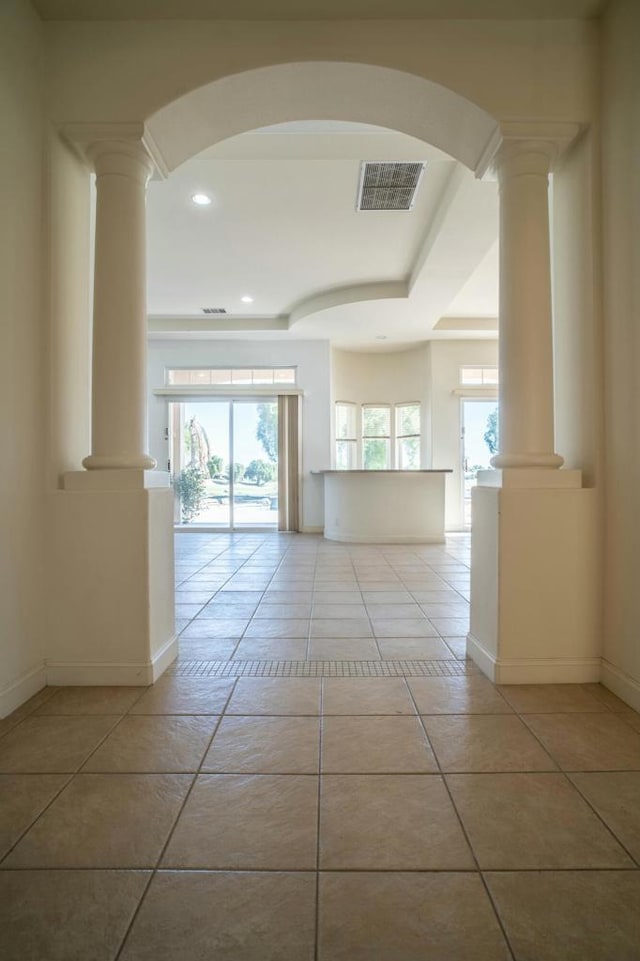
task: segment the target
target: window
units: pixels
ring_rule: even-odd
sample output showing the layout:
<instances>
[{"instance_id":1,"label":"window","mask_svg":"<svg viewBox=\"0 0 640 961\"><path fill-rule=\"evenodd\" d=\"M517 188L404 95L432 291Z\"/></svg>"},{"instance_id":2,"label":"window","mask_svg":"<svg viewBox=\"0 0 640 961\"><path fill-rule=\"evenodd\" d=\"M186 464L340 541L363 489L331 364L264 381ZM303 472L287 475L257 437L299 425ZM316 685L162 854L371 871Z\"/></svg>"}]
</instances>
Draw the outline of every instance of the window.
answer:
<instances>
[{"instance_id":1,"label":"window","mask_svg":"<svg viewBox=\"0 0 640 961\"><path fill-rule=\"evenodd\" d=\"M494 366L490 367L472 366L460 368L460 381L461 385L478 387L485 386L497 386L499 382L499 376L498 367Z\"/></svg>"},{"instance_id":2,"label":"window","mask_svg":"<svg viewBox=\"0 0 640 961\"><path fill-rule=\"evenodd\" d=\"M216 387L237 386L245 387L258 386L291 386L296 384L296 368L199 368L195 369L166 369L166 381L168 386L212 386Z\"/></svg>"},{"instance_id":3,"label":"window","mask_svg":"<svg viewBox=\"0 0 640 961\"><path fill-rule=\"evenodd\" d=\"M391 468L391 410L389 406L364 405L362 409L362 458L363 468L369 470L384 470Z\"/></svg>"},{"instance_id":4,"label":"window","mask_svg":"<svg viewBox=\"0 0 640 961\"><path fill-rule=\"evenodd\" d=\"M336 470L348 470L357 468L357 438L356 405L352 403L337 402L335 406L336 427Z\"/></svg>"},{"instance_id":5,"label":"window","mask_svg":"<svg viewBox=\"0 0 640 961\"><path fill-rule=\"evenodd\" d=\"M407 403L396 405L396 456L395 467L401 470L420 469L420 435L421 431L420 414L420 403Z\"/></svg>"}]
</instances>

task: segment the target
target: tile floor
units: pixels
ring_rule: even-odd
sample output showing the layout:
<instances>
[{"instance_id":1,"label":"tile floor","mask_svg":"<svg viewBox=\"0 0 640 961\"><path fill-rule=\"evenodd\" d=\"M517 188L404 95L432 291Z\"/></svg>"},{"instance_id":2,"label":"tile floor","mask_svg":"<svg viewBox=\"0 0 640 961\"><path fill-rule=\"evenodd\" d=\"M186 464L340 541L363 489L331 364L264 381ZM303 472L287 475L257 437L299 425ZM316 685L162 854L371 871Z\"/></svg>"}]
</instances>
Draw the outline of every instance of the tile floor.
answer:
<instances>
[{"instance_id":1,"label":"tile floor","mask_svg":"<svg viewBox=\"0 0 640 961\"><path fill-rule=\"evenodd\" d=\"M640 952L640 717L599 685L496 687L463 659L468 610L468 541L460 535L437 547L341 546L297 535L181 535L177 539L177 599L183 645L177 665L152 688L47 688L0 725L0 958L7 961L473 961L639 961Z\"/></svg>"}]
</instances>

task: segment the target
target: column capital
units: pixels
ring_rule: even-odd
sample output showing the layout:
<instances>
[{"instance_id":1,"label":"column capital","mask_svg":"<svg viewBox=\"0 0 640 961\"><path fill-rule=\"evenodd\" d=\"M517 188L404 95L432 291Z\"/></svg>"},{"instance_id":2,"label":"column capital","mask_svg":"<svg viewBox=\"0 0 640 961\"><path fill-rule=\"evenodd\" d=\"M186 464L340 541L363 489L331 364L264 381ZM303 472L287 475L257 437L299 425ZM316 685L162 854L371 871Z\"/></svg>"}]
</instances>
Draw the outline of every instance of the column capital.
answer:
<instances>
[{"instance_id":1,"label":"column capital","mask_svg":"<svg viewBox=\"0 0 640 961\"><path fill-rule=\"evenodd\" d=\"M137 177L143 176L146 181L152 176L156 179L164 179L168 174L168 169L161 153L144 123L138 122L108 123L70 123L59 126L60 134L80 157L86 163L98 174L112 172Z\"/></svg>"},{"instance_id":2,"label":"column capital","mask_svg":"<svg viewBox=\"0 0 640 961\"><path fill-rule=\"evenodd\" d=\"M530 172L535 173L549 172L556 161L577 137L583 127L578 122L534 121L502 121L496 129L495 134L476 167L475 173L478 178L498 173L516 157L524 158L530 155L533 168ZM522 159L519 164L525 166L527 161ZM539 158L537 162L533 160L534 155Z\"/></svg>"}]
</instances>

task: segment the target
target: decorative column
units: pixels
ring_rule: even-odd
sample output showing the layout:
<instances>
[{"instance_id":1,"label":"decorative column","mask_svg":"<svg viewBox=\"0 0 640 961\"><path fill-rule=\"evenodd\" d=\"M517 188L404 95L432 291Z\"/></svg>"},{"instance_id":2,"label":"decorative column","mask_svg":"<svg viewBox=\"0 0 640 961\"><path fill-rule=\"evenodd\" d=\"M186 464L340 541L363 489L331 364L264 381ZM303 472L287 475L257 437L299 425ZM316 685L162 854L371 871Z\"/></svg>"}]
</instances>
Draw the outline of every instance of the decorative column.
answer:
<instances>
[{"instance_id":1,"label":"decorative column","mask_svg":"<svg viewBox=\"0 0 640 961\"><path fill-rule=\"evenodd\" d=\"M496 470L479 472L479 483L472 493L471 614L466 653L493 680L499 683L581 683L599 680L601 650L598 579L598 506L596 490L582 488L580 469L559 469L564 461L554 450L554 389L548 180L553 161L578 133L578 125L561 123L508 123L501 128L501 142L494 164L500 184L500 453L491 460Z\"/></svg>"},{"instance_id":2,"label":"decorative column","mask_svg":"<svg viewBox=\"0 0 640 961\"><path fill-rule=\"evenodd\" d=\"M548 198L548 177L552 160L557 152L557 144L548 140L506 140L499 151L496 163L500 195L500 287L499 291L500 421L500 453L491 460L496 468L560 468L564 459L554 452L554 410L551 281Z\"/></svg>"},{"instance_id":3,"label":"decorative column","mask_svg":"<svg viewBox=\"0 0 640 961\"><path fill-rule=\"evenodd\" d=\"M145 202L146 186L153 170L152 160L140 139L112 140L96 140L87 146L85 153L95 169L97 197L96 213L92 383L92 435L91 454L82 463L86 469L152 469L157 463L146 452L146 247Z\"/></svg>"},{"instance_id":4,"label":"decorative column","mask_svg":"<svg viewBox=\"0 0 640 961\"><path fill-rule=\"evenodd\" d=\"M146 353L147 331L145 265L145 190L152 171L162 166L142 123L90 124L67 125L61 132L96 175L97 190L92 371L92 428L91 453L83 462L85 469L66 472L60 490L52 492L49 532L51 572L48 617L47 679L50 684L146 685L155 681L176 656L178 648L174 617L173 497L167 472L152 470L156 462L146 454Z\"/></svg>"}]
</instances>

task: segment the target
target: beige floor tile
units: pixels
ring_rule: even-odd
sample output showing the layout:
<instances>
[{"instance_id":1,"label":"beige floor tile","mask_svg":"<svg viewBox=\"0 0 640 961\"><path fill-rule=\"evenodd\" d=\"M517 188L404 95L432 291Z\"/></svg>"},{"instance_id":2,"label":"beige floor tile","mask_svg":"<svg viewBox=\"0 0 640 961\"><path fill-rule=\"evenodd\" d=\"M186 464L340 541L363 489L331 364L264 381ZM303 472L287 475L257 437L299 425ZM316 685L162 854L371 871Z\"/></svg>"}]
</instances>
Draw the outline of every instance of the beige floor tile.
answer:
<instances>
[{"instance_id":1,"label":"beige floor tile","mask_svg":"<svg viewBox=\"0 0 640 961\"><path fill-rule=\"evenodd\" d=\"M239 678L226 713L232 715L309 715L314 716L320 714L320 679L310 678Z\"/></svg>"},{"instance_id":2,"label":"beige floor tile","mask_svg":"<svg viewBox=\"0 0 640 961\"><path fill-rule=\"evenodd\" d=\"M0 957L5 961L113 961L148 881L148 871L68 871L0 871Z\"/></svg>"},{"instance_id":3,"label":"beige floor tile","mask_svg":"<svg viewBox=\"0 0 640 961\"><path fill-rule=\"evenodd\" d=\"M420 873L321 873L319 895L319 961L508 961L510 955L480 877L474 874Z\"/></svg>"},{"instance_id":4,"label":"beige floor tile","mask_svg":"<svg viewBox=\"0 0 640 961\"><path fill-rule=\"evenodd\" d=\"M82 770L86 772L141 773L176 773L196 771L206 751L218 721L216 716L130 716L124 718L113 732L92 756Z\"/></svg>"},{"instance_id":5,"label":"beige floor tile","mask_svg":"<svg viewBox=\"0 0 640 961\"><path fill-rule=\"evenodd\" d=\"M415 714L415 709L405 682L403 678L323 678L323 715L382 715Z\"/></svg>"},{"instance_id":6,"label":"beige floor tile","mask_svg":"<svg viewBox=\"0 0 640 961\"><path fill-rule=\"evenodd\" d=\"M486 874L486 879L518 961L640 961L640 923L637 918L640 901L640 872L564 872L534 872Z\"/></svg>"},{"instance_id":7,"label":"beige floor tile","mask_svg":"<svg viewBox=\"0 0 640 961\"><path fill-rule=\"evenodd\" d=\"M313 618L323 618L342 619L367 618L367 611L363 603L324 603L315 601L313 605Z\"/></svg>"},{"instance_id":8,"label":"beige floor tile","mask_svg":"<svg viewBox=\"0 0 640 961\"><path fill-rule=\"evenodd\" d=\"M370 617L374 620L393 619L420 619L424 616L419 605L413 603L392 603L388 604L379 602L369 601L367 604L367 610Z\"/></svg>"},{"instance_id":9,"label":"beige floor tile","mask_svg":"<svg viewBox=\"0 0 640 961\"><path fill-rule=\"evenodd\" d=\"M275 603L271 604L263 602L258 608L254 615L254 619L280 619L284 618L303 619L310 619L312 606L310 602L306 603Z\"/></svg>"},{"instance_id":10,"label":"beige floor tile","mask_svg":"<svg viewBox=\"0 0 640 961\"><path fill-rule=\"evenodd\" d=\"M618 697L601 683L586 683L581 685L582 689L586 691L615 713L621 713L629 710L629 705Z\"/></svg>"},{"instance_id":11,"label":"beige floor tile","mask_svg":"<svg viewBox=\"0 0 640 961\"><path fill-rule=\"evenodd\" d=\"M378 646L373 638L311 638L309 642L308 660L361 660L365 661L380 660L380 654Z\"/></svg>"},{"instance_id":12,"label":"beige floor tile","mask_svg":"<svg viewBox=\"0 0 640 961\"><path fill-rule=\"evenodd\" d=\"M41 717L29 716L0 740L0 773L71 773L76 771L120 718L108 716L80 717Z\"/></svg>"},{"instance_id":13,"label":"beige floor tile","mask_svg":"<svg viewBox=\"0 0 640 961\"><path fill-rule=\"evenodd\" d=\"M465 635L469 630L469 616L465 618L438 618L430 617L429 622L439 635L446 636L452 636Z\"/></svg>"},{"instance_id":14,"label":"beige floor tile","mask_svg":"<svg viewBox=\"0 0 640 961\"><path fill-rule=\"evenodd\" d=\"M243 869L258 870L312 870L316 867L318 776L300 775L203 775L198 778L177 824L161 865L168 868L203 868L223 870Z\"/></svg>"},{"instance_id":15,"label":"beige floor tile","mask_svg":"<svg viewBox=\"0 0 640 961\"><path fill-rule=\"evenodd\" d=\"M383 658L387 660L453 660L453 655L446 645L439 637L417 637L415 638L378 638L377 643Z\"/></svg>"},{"instance_id":16,"label":"beige floor tile","mask_svg":"<svg viewBox=\"0 0 640 961\"><path fill-rule=\"evenodd\" d=\"M293 618L263 618L259 620L254 620L248 625L244 638L307 638L309 633L309 619Z\"/></svg>"},{"instance_id":17,"label":"beige floor tile","mask_svg":"<svg viewBox=\"0 0 640 961\"><path fill-rule=\"evenodd\" d=\"M424 637L437 637L438 633L425 616L418 618L386 618L382 619L372 617L372 623L374 635L379 638L401 638Z\"/></svg>"},{"instance_id":18,"label":"beige floor tile","mask_svg":"<svg viewBox=\"0 0 640 961\"><path fill-rule=\"evenodd\" d=\"M443 639L450 650L456 659L465 660L467 657L467 642L466 637L459 637L443 636Z\"/></svg>"},{"instance_id":19,"label":"beige floor tile","mask_svg":"<svg viewBox=\"0 0 640 961\"><path fill-rule=\"evenodd\" d=\"M634 731L618 714L536 714L522 716L532 731L538 736L549 752L563 769L575 771L640 770L640 734Z\"/></svg>"},{"instance_id":20,"label":"beige floor tile","mask_svg":"<svg viewBox=\"0 0 640 961\"><path fill-rule=\"evenodd\" d=\"M449 677L431 677L409 678L407 682L416 702L418 710L421 714L429 715L450 714L456 715L469 714L495 714L512 713L512 709L496 689L493 684L480 674Z\"/></svg>"},{"instance_id":21,"label":"beige floor tile","mask_svg":"<svg viewBox=\"0 0 640 961\"><path fill-rule=\"evenodd\" d=\"M579 713L604 712L608 710L602 701L593 696L580 685L576 684L543 684L539 685L502 685L497 688L518 713Z\"/></svg>"},{"instance_id":22,"label":"beige floor tile","mask_svg":"<svg viewBox=\"0 0 640 961\"><path fill-rule=\"evenodd\" d=\"M556 770L556 765L518 717L505 715L499 716L478 714L463 716L424 716L424 722L433 748L443 771L456 772L546 771Z\"/></svg>"},{"instance_id":23,"label":"beige floor tile","mask_svg":"<svg viewBox=\"0 0 640 961\"><path fill-rule=\"evenodd\" d=\"M232 656L239 642L235 639L191 639L180 637L179 646L179 659L184 660L227 660Z\"/></svg>"},{"instance_id":24,"label":"beige floor tile","mask_svg":"<svg viewBox=\"0 0 640 961\"><path fill-rule=\"evenodd\" d=\"M434 775L323 775L321 789L320 846L320 867L324 870L456 870L473 869L474 862L448 794L441 778Z\"/></svg>"},{"instance_id":25,"label":"beige floor tile","mask_svg":"<svg viewBox=\"0 0 640 961\"><path fill-rule=\"evenodd\" d=\"M368 617L352 618L320 618L314 617L311 621L310 638L338 637L345 638L372 637L371 626Z\"/></svg>"},{"instance_id":26,"label":"beige floor tile","mask_svg":"<svg viewBox=\"0 0 640 961\"><path fill-rule=\"evenodd\" d=\"M564 775L560 774L515 774L449 775L447 782L481 869L625 868L634 866L632 861Z\"/></svg>"},{"instance_id":27,"label":"beige floor tile","mask_svg":"<svg viewBox=\"0 0 640 961\"><path fill-rule=\"evenodd\" d=\"M636 731L640 734L640 713L634 711L629 709L617 715Z\"/></svg>"},{"instance_id":28,"label":"beige floor tile","mask_svg":"<svg viewBox=\"0 0 640 961\"><path fill-rule=\"evenodd\" d=\"M407 590L400 589L385 591L373 591L369 588L363 588L362 597L366 605L373 604L410 604L413 600L411 595Z\"/></svg>"},{"instance_id":29,"label":"beige floor tile","mask_svg":"<svg viewBox=\"0 0 640 961\"><path fill-rule=\"evenodd\" d=\"M215 619L203 617L191 621L182 633L182 636L190 638L205 638L240 639L249 623L248 618L240 619Z\"/></svg>"},{"instance_id":30,"label":"beige floor tile","mask_svg":"<svg viewBox=\"0 0 640 961\"><path fill-rule=\"evenodd\" d=\"M341 606L346 604L350 605L363 606L362 601L362 595L359 589L355 590L341 591L326 591L320 583L316 588L313 594L313 605L328 604Z\"/></svg>"},{"instance_id":31,"label":"beige floor tile","mask_svg":"<svg viewBox=\"0 0 640 961\"><path fill-rule=\"evenodd\" d=\"M222 712L234 687L234 680L203 677L187 677L165 675L137 701L131 710L130 714L159 714L216 715Z\"/></svg>"},{"instance_id":32,"label":"beige floor tile","mask_svg":"<svg viewBox=\"0 0 640 961\"><path fill-rule=\"evenodd\" d=\"M153 881L121 955L121 961L210 961L314 961L316 880L313 874L259 873L159 872Z\"/></svg>"},{"instance_id":33,"label":"beige floor tile","mask_svg":"<svg viewBox=\"0 0 640 961\"><path fill-rule=\"evenodd\" d=\"M7 867L36 868L142 868L155 866L192 780L191 775L81 774L75 777L19 843L3 864Z\"/></svg>"},{"instance_id":34,"label":"beige floor tile","mask_svg":"<svg viewBox=\"0 0 640 961\"><path fill-rule=\"evenodd\" d=\"M319 771L320 726L319 717L237 717L227 716L222 721L202 766L203 772L226 773L315 774Z\"/></svg>"},{"instance_id":35,"label":"beige floor tile","mask_svg":"<svg viewBox=\"0 0 640 961\"><path fill-rule=\"evenodd\" d=\"M114 715L126 713L135 702L147 688L141 687L69 687L58 689L37 711L37 715Z\"/></svg>"},{"instance_id":36,"label":"beige floor tile","mask_svg":"<svg viewBox=\"0 0 640 961\"><path fill-rule=\"evenodd\" d=\"M322 769L323 773L432 773L437 771L437 764L418 718L409 716L357 717L329 716L323 720Z\"/></svg>"},{"instance_id":37,"label":"beige floor tile","mask_svg":"<svg viewBox=\"0 0 640 961\"><path fill-rule=\"evenodd\" d=\"M611 830L636 860L640 864L640 772L613 772L611 773L574 773L569 775L570 779L595 809Z\"/></svg>"},{"instance_id":38,"label":"beige floor tile","mask_svg":"<svg viewBox=\"0 0 640 961\"><path fill-rule=\"evenodd\" d=\"M0 861L20 836L33 822L55 796L69 780L69 775L37 774L17 775L0 775Z\"/></svg>"},{"instance_id":39,"label":"beige floor tile","mask_svg":"<svg viewBox=\"0 0 640 961\"><path fill-rule=\"evenodd\" d=\"M306 660L307 638L258 638L250 637L240 641L232 657L237 660Z\"/></svg>"}]
</instances>

